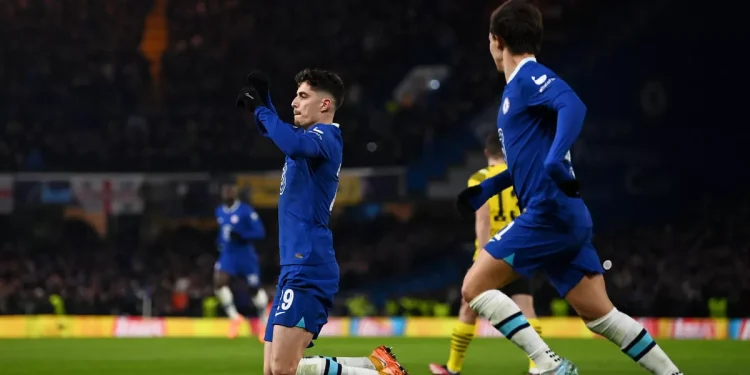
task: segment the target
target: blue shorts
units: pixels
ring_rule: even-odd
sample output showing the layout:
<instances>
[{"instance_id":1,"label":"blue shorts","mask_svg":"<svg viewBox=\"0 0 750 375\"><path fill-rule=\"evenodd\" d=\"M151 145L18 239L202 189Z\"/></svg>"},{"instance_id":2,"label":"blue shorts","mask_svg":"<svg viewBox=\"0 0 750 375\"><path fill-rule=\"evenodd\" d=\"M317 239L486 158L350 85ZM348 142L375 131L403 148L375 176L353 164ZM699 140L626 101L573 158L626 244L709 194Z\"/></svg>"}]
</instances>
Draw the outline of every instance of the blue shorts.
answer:
<instances>
[{"instance_id":1,"label":"blue shorts","mask_svg":"<svg viewBox=\"0 0 750 375\"><path fill-rule=\"evenodd\" d=\"M260 268L257 255L253 252L248 250L247 252L243 251L222 251L215 265L215 269L224 272L233 276L241 277L245 279L250 287L257 288L260 284Z\"/></svg>"},{"instance_id":2,"label":"blue shorts","mask_svg":"<svg viewBox=\"0 0 750 375\"><path fill-rule=\"evenodd\" d=\"M332 308L335 295L338 291L339 277L339 267L335 261L327 264L315 265L292 265L282 266L272 307L269 316L265 334L265 342L273 342L273 329L276 324L287 327L299 327L313 334L313 339L317 338L322 328L328 322L328 312ZM314 343L310 342L308 347L312 347Z\"/></svg>"},{"instance_id":3,"label":"blue shorts","mask_svg":"<svg viewBox=\"0 0 750 375\"><path fill-rule=\"evenodd\" d=\"M604 273L596 250L592 244L592 228L567 228L543 227L525 220L523 214L498 232L485 247L486 251L495 258L504 260L518 273L526 277L531 277L538 270L543 270L552 284L561 296L565 296L572 288L576 286L585 275Z\"/></svg>"}]
</instances>

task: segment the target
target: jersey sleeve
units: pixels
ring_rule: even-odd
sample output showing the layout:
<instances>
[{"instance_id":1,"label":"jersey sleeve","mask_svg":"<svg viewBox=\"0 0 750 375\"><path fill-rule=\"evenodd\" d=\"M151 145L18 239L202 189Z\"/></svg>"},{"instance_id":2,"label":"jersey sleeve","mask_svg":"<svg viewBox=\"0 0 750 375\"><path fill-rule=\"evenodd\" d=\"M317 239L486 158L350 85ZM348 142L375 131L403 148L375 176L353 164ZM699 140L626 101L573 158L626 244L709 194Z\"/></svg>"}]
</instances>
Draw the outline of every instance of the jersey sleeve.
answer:
<instances>
[{"instance_id":1,"label":"jersey sleeve","mask_svg":"<svg viewBox=\"0 0 750 375\"><path fill-rule=\"evenodd\" d=\"M303 136L309 138L315 146L316 150L315 154L322 158L327 159L331 158L336 152L340 148L336 133L338 132L338 129L330 129L333 125L327 125L319 124L312 127L305 132L304 132Z\"/></svg>"},{"instance_id":2,"label":"jersey sleeve","mask_svg":"<svg viewBox=\"0 0 750 375\"><path fill-rule=\"evenodd\" d=\"M554 139L544 162L545 171L557 183L568 181L575 178L570 167L564 162L581 131L586 113L586 107L568 84L548 70L537 70L537 76L526 77L522 83L524 87L524 91L528 93L528 106L542 106L557 113L557 121Z\"/></svg>"},{"instance_id":3,"label":"jersey sleeve","mask_svg":"<svg viewBox=\"0 0 750 375\"><path fill-rule=\"evenodd\" d=\"M569 85L563 80L547 69L535 69L526 77L521 78L523 89L526 94L529 106L542 106L552 108L555 100L561 95L568 92L573 92Z\"/></svg>"},{"instance_id":4,"label":"jersey sleeve","mask_svg":"<svg viewBox=\"0 0 750 375\"><path fill-rule=\"evenodd\" d=\"M245 205L240 215L241 224L236 230L244 240L254 240L263 239L265 236L265 228L256 211L251 206Z\"/></svg>"},{"instance_id":5,"label":"jersey sleeve","mask_svg":"<svg viewBox=\"0 0 750 375\"><path fill-rule=\"evenodd\" d=\"M332 134L323 130L325 126L320 124L315 125L306 131L300 131L291 125L281 121L277 114L273 113L270 109L263 107L257 107L255 114L256 122L266 131L265 135L273 140L276 145L288 156L292 158L329 158L331 154L333 143L331 138Z\"/></svg>"},{"instance_id":6,"label":"jersey sleeve","mask_svg":"<svg viewBox=\"0 0 750 375\"><path fill-rule=\"evenodd\" d=\"M487 178L488 171L485 169L481 169L483 170L478 171L471 176L468 181L468 187L472 187L478 185Z\"/></svg>"}]
</instances>

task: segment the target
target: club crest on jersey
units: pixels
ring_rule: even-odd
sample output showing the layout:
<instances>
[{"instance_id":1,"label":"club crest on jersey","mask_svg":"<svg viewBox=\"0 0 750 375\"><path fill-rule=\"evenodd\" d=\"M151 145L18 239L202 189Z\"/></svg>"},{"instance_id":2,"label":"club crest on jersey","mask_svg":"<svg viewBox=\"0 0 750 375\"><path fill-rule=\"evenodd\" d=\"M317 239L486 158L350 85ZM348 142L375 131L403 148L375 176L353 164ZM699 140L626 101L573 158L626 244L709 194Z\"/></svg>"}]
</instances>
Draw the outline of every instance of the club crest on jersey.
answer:
<instances>
[{"instance_id":1,"label":"club crest on jersey","mask_svg":"<svg viewBox=\"0 0 750 375\"><path fill-rule=\"evenodd\" d=\"M230 218L230 222L233 224L237 224L239 220L239 217L236 215L232 215Z\"/></svg>"},{"instance_id":2,"label":"club crest on jersey","mask_svg":"<svg viewBox=\"0 0 750 375\"><path fill-rule=\"evenodd\" d=\"M283 195L286 185L286 177L287 167L287 163L285 163L282 170L282 173L280 185L280 195Z\"/></svg>"},{"instance_id":3,"label":"club crest on jersey","mask_svg":"<svg viewBox=\"0 0 750 375\"><path fill-rule=\"evenodd\" d=\"M502 105L502 113L506 115L509 110L510 106L510 102L508 98L505 98Z\"/></svg>"}]
</instances>

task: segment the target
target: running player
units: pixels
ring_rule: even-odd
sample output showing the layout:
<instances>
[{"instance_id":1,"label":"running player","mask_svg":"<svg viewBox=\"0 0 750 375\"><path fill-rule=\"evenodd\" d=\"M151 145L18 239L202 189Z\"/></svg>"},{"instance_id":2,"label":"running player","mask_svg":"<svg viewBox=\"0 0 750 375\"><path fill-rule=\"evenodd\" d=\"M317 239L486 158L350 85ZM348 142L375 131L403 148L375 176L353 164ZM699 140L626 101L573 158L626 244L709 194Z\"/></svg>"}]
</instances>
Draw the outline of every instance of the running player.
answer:
<instances>
[{"instance_id":1,"label":"running player","mask_svg":"<svg viewBox=\"0 0 750 375\"><path fill-rule=\"evenodd\" d=\"M474 255L475 260L479 252L489 241L492 235L511 223L521 212L516 195L512 188L508 188L491 198L475 212L476 249ZM445 365L436 363L430 364L429 369L433 375L458 375L462 370L465 354L475 335L478 315L466 302L462 300L457 323L453 330L448 361ZM488 162L488 167L482 169L471 176L468 182L469 187L476 186L488 178L494 177L507 169L501 143L494 131L486 137L484 152ZM529 279L523 278L511 283L501 290L517 304L534 329L541 335L541 325L536 317L531 292L531 284ZM529 360L529 374L534 375L538 373L533 361Z\"/></svg>"},{"instance_id":2,"label":"running player","mask_svg":"<svg viewBox=\"0 0 750 375\"><path fill-rule=\"evenodd\" d=\"M295 126L281 121L270 99L268 76L252 72L237 98L236 104L252 112L257 126L262 134L272 140L286 156L281 178L279 206L279 239L281 271L265 334L264 375L402 375L406 373L387 347L376 348L370 356L361 358L303 357L305 349L313 345L328 317L339 284L339 269L334 252L332 234L328 225L338 186L338 178L342 163L343 143L339 125L333 122L335 112L343 102L344 86L340 76L328 71L315 69L305 69L296 76L297 94L292 103Z\"/></svg>"},{"instance_id":3,"label":"running player","mask_svg":"<svg viewBox=\"0 0 750 375\"><path fill-rule=\"evenodd\" d=\"M462 192L458 198L458 209L465 215L470 215L491 197L509 187L513 186L525 211L490 240L466 275L462 289L463 296L473 309L486 318L506 337L527 353L543 375L578 374L576 366L551 350L530 325L516 304L497 288L507 285L521 276L530 276L535 270L543 270L552 284L584 320L589 329L615 343L629 357L653 374L664 375L682 374L640 323L616 309L607 295L602 267L596 251L591 242L593 225L588 209L580 197L578 180L573 172L569 151L581 130L587 108L569 86L550 69L538 63L535 58L540 48L543 32L541 12L524 0L509 0L492 13L490 21L489 49L498 70L504 72L507 83L502 96L497 122L498 134L506 156L508 170Z\"/></svg>"},{"instance_id":4,"label":"running player","mask_svg":"<svg viewBox=\"0 0 750 375\"><path fill-rule=\"evenodd\" d=\"M217 243L220 254L219 258L215 265L214 278L214 286L216 295L231 321L230 325L229 338L237 337L244 319L238 312L233 301L233 296L229 286L230 276L242 277L248 284L252 298L252 302L257 311L257 317L263 322L268 299L266 291L260 286L260 271L258 257L252 242L265 238L265 228L257 213L249 204L241 202L238 197L237 188L232 184L223 184L221 191L223 203L215 209L215 213L219 228ZM257 324L251 324L251 330L253 334L260 335Z\"/></svg>"}]
</instances>

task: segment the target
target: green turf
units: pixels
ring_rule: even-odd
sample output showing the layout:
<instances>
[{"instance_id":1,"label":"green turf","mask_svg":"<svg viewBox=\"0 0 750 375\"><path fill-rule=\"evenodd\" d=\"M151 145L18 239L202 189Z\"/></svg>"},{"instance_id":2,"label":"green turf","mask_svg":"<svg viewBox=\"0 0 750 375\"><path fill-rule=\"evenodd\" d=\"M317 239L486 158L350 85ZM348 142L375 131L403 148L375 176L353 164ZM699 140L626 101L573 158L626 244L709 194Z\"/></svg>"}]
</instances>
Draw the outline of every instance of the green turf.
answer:
<instances>
[{"instance_id":1,"label":"green turf","mask_svg":"<svg viewBox=\"0 0 750 375\"><path fill-rule=\"evenodd\" d=\"M39 339L35 340L0 340L0 374L109 375L127 374L132 375L262 374L262 345L253 339L230 340L226 339ZM391 345L404 366L414 375L426 375L428 362L443 362L447 357L448 339L384 338L380 339L340 338L323 338L309 353L333 356L362 356L379 344ZM750 374L750 342L724 341L662 341L661 344L686 374ZM547 340L558 353L571 359L579 366L581 374L646 374L612 345L602 340ZM472 345L467 356L464 374L479 374L483 375L506 374L519 375L527 364L518 349L503 339L478 339Z\"/></svg>"}]
</instances>

